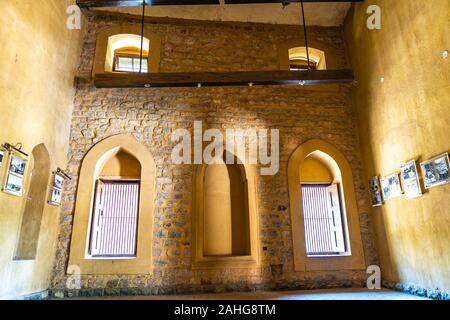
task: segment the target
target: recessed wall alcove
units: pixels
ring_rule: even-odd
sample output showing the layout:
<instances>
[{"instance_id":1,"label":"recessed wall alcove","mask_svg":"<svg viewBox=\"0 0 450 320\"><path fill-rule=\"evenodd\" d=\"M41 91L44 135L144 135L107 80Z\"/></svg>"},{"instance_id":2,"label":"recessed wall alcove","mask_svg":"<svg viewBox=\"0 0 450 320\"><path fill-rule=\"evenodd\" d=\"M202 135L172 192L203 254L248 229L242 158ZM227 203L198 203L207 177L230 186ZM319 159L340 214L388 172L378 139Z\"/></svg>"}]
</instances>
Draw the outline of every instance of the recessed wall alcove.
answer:
<instances>
[{"instance_id":1,"label":"recessed wall alcove","mask_svg":"<svg viewBox=\"0 0 450 320\"><path fill-rule=\"evenodd\" d=\"M18 241L14 257L15 260L35 260L38 249L41 225L47 198L48 194L48 188L50 176L50 156L45 144L39 144L32 150L32 161L31 165L33 166L30 183L29 190L27 194L19 234Z\"/></svg>"},{"instance_id":2,"label":"recessed wall alcove","mask_svg":"<svg viewBox=\"0 0 450 320\"><path fill-rule=\"evenodd\" d=\"M235 164L222 164L199 165L194 170L194 203L192 216L193 232L192 251L192 264L193 268L228 268L232 267L243 268L256 266L259 264L258 223L256 205L255 175L253 166L238 163L235 156Z\"/></svg>"}]
</instances>

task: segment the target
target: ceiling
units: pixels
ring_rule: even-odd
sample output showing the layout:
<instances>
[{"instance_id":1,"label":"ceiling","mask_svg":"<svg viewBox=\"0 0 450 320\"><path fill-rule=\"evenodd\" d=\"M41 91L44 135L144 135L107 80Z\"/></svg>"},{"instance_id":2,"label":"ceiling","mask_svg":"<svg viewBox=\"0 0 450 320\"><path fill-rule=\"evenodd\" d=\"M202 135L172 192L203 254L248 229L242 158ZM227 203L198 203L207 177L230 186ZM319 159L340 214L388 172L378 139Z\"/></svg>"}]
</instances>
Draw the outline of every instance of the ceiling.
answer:
<instances>
[{"instance_id":1,"label":"ceiling","mask_svg":"<svg viewBox=\"0 0 450 320\"><path fill-rule=\"evenodd\" d=\"M153 6L146 9L146 16L202 20L224 21L250 22L280 24L302 24L301 11L300 4L296 3L284 7L280 4L247 4L225 5L207 5L203 6L199 5L167 6ZM351 5L348 1L338 3L305 3L306 24L320 26L338 26L342 25ZM141 15L143 9L139 7L117 7L115 8L101 8L97 10L103 10Z\"/></svg>"}]
</instances>

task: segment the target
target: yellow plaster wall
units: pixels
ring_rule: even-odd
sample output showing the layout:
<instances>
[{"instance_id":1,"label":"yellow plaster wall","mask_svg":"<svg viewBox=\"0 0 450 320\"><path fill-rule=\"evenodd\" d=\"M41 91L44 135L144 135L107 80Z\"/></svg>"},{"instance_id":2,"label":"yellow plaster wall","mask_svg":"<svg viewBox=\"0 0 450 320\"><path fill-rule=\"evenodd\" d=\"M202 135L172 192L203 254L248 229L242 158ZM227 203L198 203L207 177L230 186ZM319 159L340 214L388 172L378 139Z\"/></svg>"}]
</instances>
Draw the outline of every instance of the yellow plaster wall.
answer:
<instances>
[{"instance_id":1,"label":"yellow plaster wall","mask_svg":"<svg viewBox=\"0 0 450 320\"><path fill-rule=\"evenodd\" d=\"M446 0L423 1L419 0L372 0L355 6L346 21L345 32L358 83L354 91L354 100L357 111L366 180L377 174L385 175L399 170L400 165L408 160L417 158L421 161L450 150L450 59L443 59L440 54L446 49L450 49L450 2ZM390 200L384 206L371 210L374 224L383 278L392 281L410 282L424 287L450 289L450 251L448 246L450 242L450 184L429 190L419 199L407 200L401 198ZM371 31L366 28L366 10L369 3L380 6L382 13L382 29ZM383 85L380 81L381 77L385 78Z\"/></svg>"},{"instance_id":2,"label":"yellow plaster wall","mask_svg":"<svg viewBox=\"0 0 450 320\"><path fill-rule=\"evenodd\" d=\"M115 156L108 160L102 169L100 175L101 177L128 178L135 178L139 179L141 175L141 166L138 160L132 155L123 151L119 151Z\"/></svg>"},{"instance_id":3,"label":"yellow plaster wall","mask_svg":"<svg viewBox=\"0 0 450 320\"><path fill-rule=\"evenodd\" d=\"M333 176L330 171L328 167L320 161L310 156L304 160L300 166L299 175L300 173L300 182L305 183L333 183Z\"/></svg>"},{"instance_id":4,"label":"yellow plaster wall","mask_svg":"<svg viewBox=\"0 0 450 320\"><path fill-rule=\"evenodd\" d=\"M70 122L73 105L73 93L74 71L79 55L81 30L70 31L66 27L66 7L74 2L67 0L0 0L2 11L0 18L0 37L1 41L0 58L0 143L23 143L23 150L30 154L36 145L44 143L49 152L51 161L51 169L55 170L57 166L65 168L70 128ZM55 254L54 246L57 235L59 208L45 205L36 260L24 261L12 261L16 245L26 197L13 197L0 191L0 297L8 297L38 292L48 288L51 269ZM28 169L27 176L32 172Z\"/></svg>"}]
</instances>

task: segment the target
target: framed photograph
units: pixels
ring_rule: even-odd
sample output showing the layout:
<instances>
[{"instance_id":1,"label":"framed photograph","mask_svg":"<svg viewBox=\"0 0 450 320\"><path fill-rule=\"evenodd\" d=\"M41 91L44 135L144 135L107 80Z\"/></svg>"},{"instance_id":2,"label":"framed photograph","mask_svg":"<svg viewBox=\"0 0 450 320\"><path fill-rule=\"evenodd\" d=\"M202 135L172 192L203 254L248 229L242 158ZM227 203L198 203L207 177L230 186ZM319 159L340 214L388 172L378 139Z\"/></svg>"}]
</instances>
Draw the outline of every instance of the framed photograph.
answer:
<instances>
[{"instance_id":1,"label":"framed photograph","mask_svg":"<svg viewBox=\"0 0 450 320\"><path fill-rule=\"evenodd\" d=\"M60 189L52 188L51 191L50 200L50 204L58 206L61 204L62 195L62 191Z\"/></svg>"},{"instance_id":2,"label":"framed photograph","mask_svg":"<svg viewBox=\"0 0 450 320\"><path fill-rule=\"evenodd\" d=\"M402 190L400 180L400 174L401 173L397 172L388 176L381 178L381 187L384 200L388 200L396 198L401 196L402 194Z\"/></svg>"},{"instance_id":3,"label":"framed photograph","mask_svg":"<svg viewBox=\"0 0 450 320\"><path fill-rule=\"evenodd\" d=\"M411 160L401 166L401 175L406 199L410 199L422 196L422 189L420 185L418 173L415 160Z\"/></svg>"},{"instance_id":4,"label":"framed photograph","mask_svg":"<svg viewBox=\"0 0 450 320\"><path fill-rule=\"evenodd\" d=\"M0 168L2 167L6 152L6 150L2 148L0 148Z\"/></svg>"},{"instance_id":5,"label":"framed photograph","mask_svg":"<svg viewBox=\"0 0 450 320\"><path fill-rule=\"evenodd\" d=\"M448 183L450 183L450 176L449 172L450 168L450 164L448 152L443 154L421 163L421 168L423 176L425 188L427 189Z\"/></svg>"},{"instance_id":6,"label":"framed photograph","mask_svg":"<svg viewBox=\"0 0 450 320\"><path fill-rule=\"evenodd\" d=\"M373 207L382 206L383 204L383 200L381 192L380 184L378 176L374 176L369 182L369 188L371 196L371 202Z\"/></svg>"},{"instance_id":7,"label":"framed photograph","mask_svg":"<svg viewBox=\"0 0 450 320\"><path fill-rule=\"evenodd\" d=\"M58 206L61 204L62 196L62 192L64 181L64 177L63 177L57 173L54 173L53 178L53 182L50 190L51 190L48 203L52 205Z\"/></svg>"},{"instance_id":8,"label":"framed photograph","mask_svg":"<svg viewBox=\"0 0 450 320\"><path fill-rule=\"evenodd\" d=\"M26 170L27 161L13 154L10 158L8 173L5 185L3 191L10 194L17 196L21 196L23 187L25 168Z\"/></svg>"}]
</instances>

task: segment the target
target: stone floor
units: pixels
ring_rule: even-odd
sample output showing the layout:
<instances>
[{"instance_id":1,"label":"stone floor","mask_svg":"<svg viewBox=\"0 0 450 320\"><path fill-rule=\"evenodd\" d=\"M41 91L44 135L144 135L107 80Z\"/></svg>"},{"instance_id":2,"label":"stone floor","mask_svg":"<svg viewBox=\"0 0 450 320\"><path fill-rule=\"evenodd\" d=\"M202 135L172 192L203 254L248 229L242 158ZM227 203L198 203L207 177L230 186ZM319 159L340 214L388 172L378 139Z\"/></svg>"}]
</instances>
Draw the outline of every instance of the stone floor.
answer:
<instances>
[{"instance_id":1,"label":"stone floor","mask_svg":"<svg viewBox=\"0 0 450 320\"><path fill-rule=\"evenodd\" d=\"M337 290L334 289L330 290L291 291L279 292L262 292L240 293L206 294L182 295L148 296L112 297L78 298L75 299L116 300L428 300L424 298L395 291L385 289L373 291L365 289L341 289Z\"/></svg>"}]
</instances>

